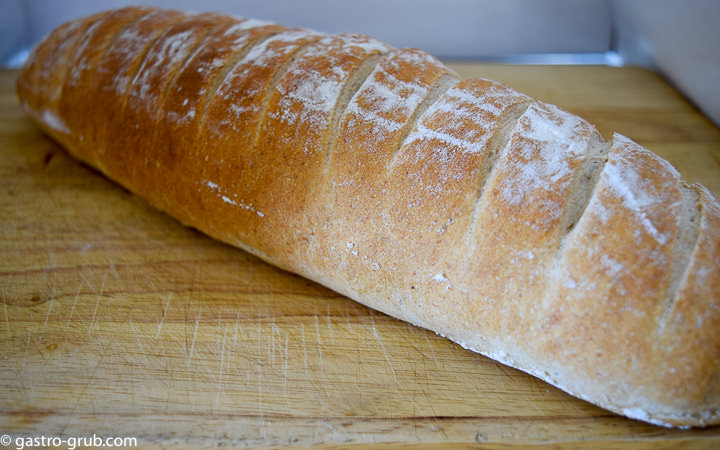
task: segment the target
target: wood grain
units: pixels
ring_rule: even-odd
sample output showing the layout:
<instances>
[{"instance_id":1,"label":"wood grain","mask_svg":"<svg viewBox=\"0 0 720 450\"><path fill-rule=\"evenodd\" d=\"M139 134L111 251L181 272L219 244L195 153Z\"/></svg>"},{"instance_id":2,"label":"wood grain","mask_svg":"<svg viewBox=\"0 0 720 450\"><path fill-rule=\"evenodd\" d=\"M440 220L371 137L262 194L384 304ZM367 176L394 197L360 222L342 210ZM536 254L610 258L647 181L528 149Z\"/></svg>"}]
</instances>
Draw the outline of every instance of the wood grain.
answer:
<instances>
[{"instance_id":1,"label":"wood grain","mask_svg":"<svg viewBox=\"0 0 720 450\"><path fill-rule=\"evenodd\" d=\"M0 432L15 436L132 436L146 447L226 446L282 447L286 446L363 447L381 443L403 448L466 447L505 448L509 445L531 448L711 448L720 446L720 429L670 430L619 417L572 397L532 377L465 350L433 334L368 309L318 285L265 264L251 256L186 228L75 160L45 136L19 108L14 93L15 71L0 72L0 361ZM669 159L689 181L701 182L720 195L720 131L655 74L635 68L514 66L457 64L452 67L465 76L482 76L505 82L529 95L561 106L597 124L603 136L619 131Z\"/></svg>"}]
</instances>

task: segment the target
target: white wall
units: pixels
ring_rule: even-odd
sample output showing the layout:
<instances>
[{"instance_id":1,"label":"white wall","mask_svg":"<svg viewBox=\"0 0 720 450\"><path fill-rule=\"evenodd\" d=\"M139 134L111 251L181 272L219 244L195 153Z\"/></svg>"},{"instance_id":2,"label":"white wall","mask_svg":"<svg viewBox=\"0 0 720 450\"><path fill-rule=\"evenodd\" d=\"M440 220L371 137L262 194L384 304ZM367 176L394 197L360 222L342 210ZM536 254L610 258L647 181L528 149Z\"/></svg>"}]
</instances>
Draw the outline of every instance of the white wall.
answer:
<instances>
[{"instance_id":1,"label":"white wall","mask_svg":"<svg viewBox=\"0 0 720 450\"><path fill-rule=\"evenodd\" d=\"M16 55L18 51L28 47L31 41L30 34L30 30L29 17L25 8L28 5L22 0L0 0L0 67ZM16 65L22 61L12 61Z\"/></svg>"},{"instance_id":2,"label":"white wall","mask_svg":"<svg viewBox=\"0 0 720 450\"><path fill-rule=\"evenodd\" d=\"M618 50L629 64L648 65L654 66L670 80L708 116L720 126L720 0L614 0L614 12Z\"/></svg>"}]
</instances>

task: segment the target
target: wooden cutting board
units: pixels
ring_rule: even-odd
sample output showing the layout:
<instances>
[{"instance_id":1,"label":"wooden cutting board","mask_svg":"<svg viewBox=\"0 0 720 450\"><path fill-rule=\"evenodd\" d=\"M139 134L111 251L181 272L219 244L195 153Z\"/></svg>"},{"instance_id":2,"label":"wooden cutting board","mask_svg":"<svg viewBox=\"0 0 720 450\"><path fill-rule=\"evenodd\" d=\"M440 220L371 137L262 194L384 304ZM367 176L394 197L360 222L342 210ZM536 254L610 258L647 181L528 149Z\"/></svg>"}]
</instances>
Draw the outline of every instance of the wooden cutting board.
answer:
<instances>
[{"instance_id":1,"label":"wooden cutting board","mask_svg":"<svg viewBox=\"0 0 720 450\"><path fill-rule=\"evenodd\" d=\"M421 447L481 445L490 449L512 445L565 448L666 448L719 448L720 427L697 430L669 430L620 417L572 397L535 378L468 351L436 335L368 309L318 285L272 267L247 254L210 239L183 226L70 157L40 131L19 108L14 93L15 71L0 72L0 399L0 432L12 436L127 436L148 447L223 446L362 446L376 443ZM595 123L606 138L619 131L669 159L689 181L701 182L720 195L720 131L653 72L630 68L454 64L463 76L481 76L503 81L532 96L559 105Z\"/></svg>"}]
</instances>

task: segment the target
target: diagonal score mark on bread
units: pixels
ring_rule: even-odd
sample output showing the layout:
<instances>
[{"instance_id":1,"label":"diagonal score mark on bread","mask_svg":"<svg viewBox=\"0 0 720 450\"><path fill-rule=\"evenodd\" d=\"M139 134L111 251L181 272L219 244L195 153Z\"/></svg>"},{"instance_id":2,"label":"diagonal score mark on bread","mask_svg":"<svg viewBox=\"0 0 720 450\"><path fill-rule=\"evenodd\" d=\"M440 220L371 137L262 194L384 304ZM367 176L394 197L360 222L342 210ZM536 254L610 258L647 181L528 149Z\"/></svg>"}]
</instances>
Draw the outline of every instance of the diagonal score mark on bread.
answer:
<instances>
[{"instance_id":1,"label":"diagonal score mark on bread","mask_svg":"<svg viewBox=\"0 0 720 450\"><path fill-rule=\"evenodd\" d=\"M658 335L662 335L672 312L674 304L677 300L682 282L687 277L693 252L698 245L703 211L699 192L692 186L688 186L683 183L681 187L682 206L679 218L681 224L678 237L675 244L674 251L673 266L671 282L667 292L663 313L658 321Z\"/></svg>"},{"instance_id":2,"label":"diagonal score mark on bread","mask_svg":"<svg viewBox=\"0 0 720 450\"><path fill-rule=\"evenodd\" d=\"M227 77L237 65L241 63L248 53L254 48L260 45L265 41L281 31L268 27L254 29L254 35L250 38L246 38L247 42L241 49L233 52L229 60L223 63L222 69L216 74L205 94L202 104L202 110L199 116L199 120L198 133L200 133L204 127L206 111L208 106L212 101L217 92L225 81ZM251 32L247 31L242 35L247 35Z\"/></svg>"}]
</instances>

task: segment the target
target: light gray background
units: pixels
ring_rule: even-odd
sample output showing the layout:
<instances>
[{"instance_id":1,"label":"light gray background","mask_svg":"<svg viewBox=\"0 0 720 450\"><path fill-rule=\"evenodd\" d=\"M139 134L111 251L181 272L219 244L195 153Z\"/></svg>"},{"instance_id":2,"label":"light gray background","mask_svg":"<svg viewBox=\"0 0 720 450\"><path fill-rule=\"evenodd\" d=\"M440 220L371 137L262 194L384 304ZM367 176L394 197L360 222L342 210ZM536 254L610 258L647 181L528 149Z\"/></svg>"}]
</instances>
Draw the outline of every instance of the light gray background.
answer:
<instances>
[{"instance_id":1,"label":"light gray background","mask_svg":"<svg viewBox=\"0 0 720 450\"><path fill-rule=\"evenodd\" d=\"M720 0L363 0L201 0L0 0L0 61L6 66L20 66L28 48L62 22L100 10L140 3L164 7L201 11L217 11L274 21L284 25L304 27L332 33L349 31L369 34L398 47L418 47L446 60L485 60L514 62L593 63L642 65L654 68L667 77L716 123L720 121Z\"/></svg>"}]
</instances>

